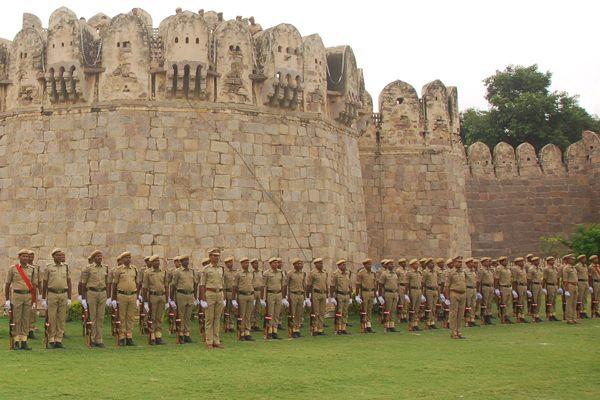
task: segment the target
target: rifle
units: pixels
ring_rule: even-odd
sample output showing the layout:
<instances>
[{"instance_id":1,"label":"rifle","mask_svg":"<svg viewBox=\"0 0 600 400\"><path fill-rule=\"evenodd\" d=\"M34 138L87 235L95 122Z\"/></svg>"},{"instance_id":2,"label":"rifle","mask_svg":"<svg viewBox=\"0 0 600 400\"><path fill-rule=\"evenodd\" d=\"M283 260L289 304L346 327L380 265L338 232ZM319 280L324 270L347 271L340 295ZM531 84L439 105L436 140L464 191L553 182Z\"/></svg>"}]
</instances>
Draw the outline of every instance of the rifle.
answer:
<instances>
[{"instance_id":1,"label":"rifle","mask_svg":"<svg viewBox=\"0 0 600 400\"><path fill-rule=\"evenodd\" d=\"M364 301L363 301L360 306L360 312L359 310L360 318L360 333L365 333L366 329L366 313L365 308Z\"/></svg>"},{"instance_id":2,"label":"rifle","mask_svg":"<svg viewBox=\"0 0 600 400\"><path fill-rule=\"evenodd\" d=\"M152 343L152 335L154 332L154 330L152 316L151 302L149 301L148 300L148 305L149 309L147 315L148 313L148 316L146 320L146 328L148 341L148 345ZM161 312L161 316L162 318L162 314Z\"/></svg>"},{"instance_id":3,"label":"rifle","mask_svg":"<svg viewBox=\"0 0 600 400\"><path fill-rule=\"evenodd\" d=\"M241 336L242 320L240 308L239 303L238 306L236 320L236 324L237 340L239 341L241 340Z\"/></svg>"},{"instance_id":4,"label":"rifle","mask_svg":"<svg viewBox=\"0 0 600 400\"><path fill-rule=\"evenodd\" d=\"M223 320L223 332L227 334L228 330L230 319L230 315L228 306L229 304L229 300L226 299L225 302L225 306L223 310L224 317Z\"/></svg>"},{"instance_id":5,"label":"rifle","mask_svg":"<svg viewBox=\"0 0 600 400\"><path fill-rule=\"evenodd\" d=\"M175 322L176 340L176 344L180 344L181 343L180 338L181 324L181 320L179 314L179 306L175 311L176 315L175 316Z\"/></svg>"},{"instance_id":6,"label":"rifle","mask_svg":"<svg viewBox=\"0 0 600 400\"><path fill-rule=\"evenodd\" d=\"M399 296L398 303L396 309L396 313L398 321L401 321L402 319L403 305L402 305L400 297Z\"/></svg>"},{"instance_id":7,"label":"rifle","mask_svg":"<svg viewBox=\"0 0 600 400\"><path fill-rule=\"evenodd\" d=\"M114 309L114 335L116 342L117 348L119 345L119 329L121 324L120 317L119 309L119 305L117 302L117 306Z\"/></svg>"},{"instance_id":8,"label":"rifle","mask_svg":"<svg viewBox=\"0 0 600 400\"><path fill-rule=\"evenodd\" d=\"M268 340L268 335L269 323L272 319L272 318L269 314L268 303L265 304L267 304L265 308L265 315L263 320L264 340Z\"/></svg>"},{"instance_id":9,"label":"rifle","mask_svg":"<svg viewBox=\"0 0 600 400\"><path fill-rule=\"evenodd\" d=\"M335 309L334 320L334 334L336 334L336 335L341 333L341 322L342 315L341 311L339 307L339 299L338 301Z\"/></svg>"},{"instance_id":10,"label":"rifle","mask_svg":"<svg viewBox=\"0 0 600 400\"><path fill-rule=\"evenodd\" d=\"M309 326L309 331L311 336L315 336L316 326L316 315L314 311L314 298L313 296L311 303L310 317Z\"/></svg>"},{"instance_id":11,"label":"rifle","mask_svg":"<svg viewBox=\"0 0 600 400\"><path fill-rule=\"evenodd\" d=\"M13 328L15 327L13 311L13 306L11 302L10 308L6 311L8 312L9 332L9 338L10 350L14 349L14 343Z\"/></svg>"},{"instance_id":12,"label":"rifle","mask_svg":"<svg viewBox=\"0 0 600 400\"><path fill-rule=\"evenodd\" d=\"M91 348L92 322L89 318L89 306L85 308L82 307L82 316L83 330L83 334L85 338L85 343L87 348Z\"/></svg>"},{"instance_id":13,"label":"rifle","mask_svg":"<svg viewBox=\"0 0 600 400\"><path fill-rule=\"evenodd\" d=\"M199 305L198 314L199 334L201 338L201 341L204 342L206 341L205 320L205 316L204 309L200 306Z\"/></svg>"},{"instance_id":14,"label":"rifle","mask_svg":"<svg viewBox=\"0 0 600 400\"><path fill-rule=\"evenodd\" d=\"M563 294L561 295L562 301L563 321L564 320L566 320L566 305L567 299L565 294L565 290L563 287Z\"/></svg>"},{"instance_id":15,"label":"rifle","mask_svg":"<svg viewBox=\"0 0 600 400\"><path fill-rule=\"evenodd\" d=\"M44 332L44 345L47 350L49 343L49 329L50 325L49 320L48 308L46 307L45 311Z\"/></svg>"},{"instance_id":16,"label":"rifle","mask_svg":"<svg viewBox=\"0 0 600 400\"><path fill-rule=\"evenodd\" d=\"M140 335L143 335L146 331L147 333L147 328L146 323L147 325L146 316L147 316L145 311L143 302L139 302L140 304L138 308L139 318L139 331Z\"/></svg>"},{"instance_id":17,"label":"rifle","mask_svg":"<svg viewBox=\"0 0 600 400\"><path fill-rule=\"evenodd\" d=\"M287 331L288 339L292 339L294 320L294 316L292 315L291 306L291 304L288 310L287 327Z\"/></svg>"}]
</instances>

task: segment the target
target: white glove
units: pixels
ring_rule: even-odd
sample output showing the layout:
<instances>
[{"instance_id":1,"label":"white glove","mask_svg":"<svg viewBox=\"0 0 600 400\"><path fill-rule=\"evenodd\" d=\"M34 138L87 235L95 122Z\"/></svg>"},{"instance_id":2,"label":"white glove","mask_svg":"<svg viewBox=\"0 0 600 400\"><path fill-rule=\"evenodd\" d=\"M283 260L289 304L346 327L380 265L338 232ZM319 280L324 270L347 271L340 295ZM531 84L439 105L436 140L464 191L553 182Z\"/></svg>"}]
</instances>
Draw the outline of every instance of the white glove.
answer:
<instances>
[{"instance_id":1,"label":"white glove","mask_svg":"<svg viewBox=\"0 0 600 400\"><path fill-rule=\"evenodd\" d=\"M223 302L223 306L226 307L227 305L227 300L224 300Z\"/></svg>"},{"instance_id":2,"label":"white glove","mask_svg":"<svg viewBox=\"0 0 600 400\"><path fill-rule=\"evenodd\" d=\"M385 301L383 297L381 296L378 297L379 304L384 305L385 303Z\"/></svg>"},{"instance_id":3,"label":"white glove","mask_svg":"<svg viewBox=\"0 0 600 400\"><path fill-rule=\"evenodd\" d=\"M570 292L569 291L565 291L564 294L566 298L567 296L567 298L571 296Z\"/></svg>"},{"instance_id":4,"label":"white glove","mask_svg":"<svg viewBox=\"0 0 600 400\"><path fill-rule=\"evenodd\" d=\"M451 303L449 299L447 299L443 302L448 306L451 304Z\"/></svg>"},{"instance_id":5,"label":"white glove","mask_svg":"<svg viewBox=\"0 0 600 400\"><path fill-rule=\"evenodd\" d=\"M543 288L542 291L546 296L547 294L547 289L545 288Z\"/></svg>"},{"instance_id":6,"label":"white glove","mask_svg":"<svg viewBox=\"0 0 600 400\"><path fill-rule=\"evenodd\" d=\"M285 307L289 307L289 303L287 299L285 298L284 297L281 301L281 304Z\"/></svg>"},{"instance_id":7,"label":"white glove","mask_svg":"<svg viewBox=\"0 0 600 400\"><path fill-rule=\"evenodd\" d=\"M444 294L442 293L440 293L440 296L439 296L442 302L445 302L446 300L446 298Z\"/></svg>"},{"instance_id":8,"label":"white glove","mask_svg":"<svg viewBox=\"0 0 600 400\"><path fill-rule=\"evenodd\" d=\"M559 288L557 291L557 292L559 295L563 295L563 293L564 293L562 288Z\"/></svg>"},{"instance_id":9,"label":"white glove","mask_svg":"<svg viewBox=\"0 0 600 400\"><path fill-rule=\"evenodd\" d=\"M260 300L260 304L262 307L266 307L266 305L267 305L265 300L261 299Z\"/></svg>"},{"instance_id":10,"label":"white glove","mask_svg":"<svg viewBox=\"0 0 600 400\"><path fill-rule=\"evenodd\" d=\"M171 300L169 302L170 307L174 309L177 309L177 306L175 302Z\"/></svg>"},{"instance_id":11,"label":"white glove","mask_svg":"<svg viewBox=\"0 0 600 400\"><path fill-rule=\"evenodd\" d=\"M48 309L48 303L46 299L42 299L42 305L44 309Z\"/></svg>"},{"instance_id":12,"label":"white glove","mask_svg":"<svg viewBox=\"0 0 600 400\"><path fill-rule=\"evenodd\" d=\"M169 303L167 303L169 302L165 303L164 308L166 310L168 310L169 306Z\"/></svg>"},{"instance_id":13,"label":"white glove","mask_svg":"<svg viewBox=\"0 0 600 400\"><path fill-rule=\"evenodd\" d=\"M138 309L141 303L139 299L136 299L136 307L138 307Z\"/></svg>"},{"instance_id":14,"label":"white glove","mask_svg":"<svg viewBox=\"0 0 600 400\"><path fill-rule=\"evenodd\" d=\"M352 299L350 296L349 301L349 305L352 305L353 300Z\"/></svg>"},{"instance_id":15,"label":"white glove","mask_svg":"<svg viewBox=\"0 0 600 400\"><path fill-rule=\"evenodd\" d=\"M476 295L476 299L478 300L482 300L482 294L478 292Z\"/></svg>"},{"instance_id":16,"label":"white glove","mask_svg":"<svg viewBox=\"0 0 600 400\"><path fill-rule=\"evenodd\" d=\"M200 303L198 299L196 299L194 301L194 305L196 306L200 304L198 303Z\"/></svg>"},{"instance_id":17,"label":"white glove","mask_svg":"<svg viewBox=\"0 0 600 400\"><path fill-rule=\"evenodd\" d=\"M593 287L589 287L588 290L590 294L593 294L594 292Z\"/></svg>"},{"instance_id":18,"label":"white glove","mask_svg":"<svg viewBox=\"0 0 600 400\"><path fill-rule=\"evenodd\" d=\"M141 294L139 296L138 294L138 299L140 303L144 302L144 300Z\"/></svg>"},{"instance_id":19,"label":"white glove","mask_svg":"<svg viewBox=\"0 0 600 400\"><path fill-rule=\"evenodd\" d=\"M238 308L238 304L237 300L233 299L232 302L232 306L237 309Z\"/></svg>"},{"instance_id":20,"label":"white glove","mask_svg":"<svg viewBox=\"0 0 600 400\"><path fill-rule=\"evenodd\" d=\"M149 313L149 303L147 302L142 303L144 304L144 309L146 313Z\"/></svg>"},{"instance_id":21,"label":"white glove","mask_svg":"<svg viewBox=\"0 0 600 400\"><path fill-rule=\"evenodd\" d=\"M117 307L117 301L115 300L111 300L111 307L112 305L113 309L116 309Z\"/></svg>"},{"instance_id":22,"label":"white glove","mask_svg":"<svg viewBox=\"0 0 600 400\"><path fill-rule=\"evenodd\" d=\"M310 308L311 306L311 300L308 298L307 298L304 300L304 304L306 308Z\"/></svg>"},{"instance_id":23,"label":"white glove","mask_svg":"<svg viewBox=\"0 0 600 400\"><path fill-rule=\"evenodd\" d=\"M516 291L514 290L512 290L512 295L514 299L517 299L518 297L518 295Z\"/></svg>"},{"instance_id":24,"label":"white glove","mask_svg":"<svg viewBox=\"0 0 600 400\"><path fill-rule=\"evenodd\" d=\"M532 296L532 292L528 290L527 291L527 295L530 299Z\"/></svg>"},{"instance_id":25,"label":"white glove","mask_svg":"<svg viewBox=\"0 0 600 400\"><path fill-rule=\"evenodd\" d=\"M72 303L71 299L67 299L67 307L70 307Z\"/></svg>"},{"instance_id":26,"label":"white glove","mask_svg":"<svg viewBox=\"0 0 600 400\"><path fill-rule=\"evenodd\" d=\"M5 309L8 310L11 308L11 302L10 300L6 300L5 305Z\"/></svg>"},{"instance_id":27,"label":"white glove","mask_svg":"<svg viewBox=\"0 0 600 400\"><path fill-rule=\"evenodd\" d=\"M378 297L376 297L378 296L374 297L373 302L375 304L379 303L378 302Z\"/></svg>"},{"instance_id":28,"label":"white glove","mask_svg":"<svg viewBox=\"0 0 600 400\"><path fill-rule=\"evenodd\" d=\"M337 300L334 298L330 298L330 303L334 305L335 306L337 306Z\"/></svg>"},{"instance_id":29,"label":"white glove","mask_svg":"<svg viewBox=\"0 0 600 400\"><path fill-rule=\"evenodd\" d=\"M501 295L501 293L499 289L495 289L494 292L497 297L500 297Z\"/></svg>"},{"instance_id":30,"label":"white glove","mask_svg":"<svg viewBox=\"0 0 600 400\"><path fill-rule=\"evenodd\" d=\"M406 302L410 302L410 298L409 296L405 294L404 297L404 299Z\"/></svg>"},{"instance_id":31,"label":"white glove","mask_svg":"<svg viewBox=\"0 0 600 400\"><path fill-rule=\"evenodd\" d=\"M208 303L204 300L200 300L200 306L204 309L206 309L208 307Z\"/></svg>"},{"instance_id":32,"label":"white glove","mask_svg":"<svg viewBox=\"0 0 600 400\"><path fill-rule=\"evenodd\" d=\"M422 303L426 302L426 297L423 295L421 295L420 299Z\"/></svg>"},{"instance_id":33,"label":"white glove","mask_svg":"<svg viewBox=\"0 0 600 400\"><path fill-rule=\"evenodd\" d=\"M83 308L83 309L87 309L88 307L87 301L85 299L81 299L81 304Z\"/></svg>"},{"instance_id":34,"label":"white glove","mask_svg":"<svg viewBox=\"0 0 600 400\"><path fill-rule=\"evenodd\" d=\"M362 304L363 301L362 300L360 296L358 295L356 295L355 298L355 300L359 305Z\"/></svg>"},{"instance_id":35,"label":"white glove","mask_svg":"<svg viewBox=\"0 0 600 400\"><path fill-rule=\"evenodd\" d=\"M106 306L110 307L111 305L112 307L112 302L110 298L109 297L106 301Z\"/></svg>"},{"instance_id":36,"label":"white glove","mask_svg":"<svg viewBox=\"0 0 600 400\"><path fill-rule=\"evenodd\" d=\"M83 300L81 295L79 295L78 294L77 299L81 304L82 300Z\"/></svg>"}]
</instances>

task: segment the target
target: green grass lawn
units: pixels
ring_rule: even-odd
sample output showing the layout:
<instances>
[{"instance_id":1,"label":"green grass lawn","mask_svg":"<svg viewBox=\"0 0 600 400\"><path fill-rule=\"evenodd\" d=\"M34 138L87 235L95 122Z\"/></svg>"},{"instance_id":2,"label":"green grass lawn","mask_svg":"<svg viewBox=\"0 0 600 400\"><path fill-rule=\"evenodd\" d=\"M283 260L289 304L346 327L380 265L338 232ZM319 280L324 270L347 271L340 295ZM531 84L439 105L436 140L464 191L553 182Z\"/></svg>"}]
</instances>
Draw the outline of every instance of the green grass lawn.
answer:
<instances>
[{"instance_id":1,"label":"green grass lawn","mask_svg":"<svg viewBox=\"0 0 600 400\"><path fill-rule=\"evenodd\" d=\"M375 327L377 333L361 335L355 322L351 336L306 337L296 340L263 341L259 334L255 334L256 342L236 342L234 334L227 334L224 341L226 349L208 351L194 336L195 344L176 346L174 338L167 336L168 346L148 347L142 337L136 338L136 347L116 348L106 325L107 349L86 349L81 334L81 324L70 322L64 350L44 350L42 337L29 342L34 351L8 351L7 318L0 318L0 399L172 399L221 398L368 399L372 398L397 399L596 399L600 398L600 319L586 320L574 327L561 322L521 325L499 325L464 329L467 340L451 340L447 330L427 331L416 334L407 332L404 323L400 332L384 334L381 327Z\"/></svg>"}]
</instances>

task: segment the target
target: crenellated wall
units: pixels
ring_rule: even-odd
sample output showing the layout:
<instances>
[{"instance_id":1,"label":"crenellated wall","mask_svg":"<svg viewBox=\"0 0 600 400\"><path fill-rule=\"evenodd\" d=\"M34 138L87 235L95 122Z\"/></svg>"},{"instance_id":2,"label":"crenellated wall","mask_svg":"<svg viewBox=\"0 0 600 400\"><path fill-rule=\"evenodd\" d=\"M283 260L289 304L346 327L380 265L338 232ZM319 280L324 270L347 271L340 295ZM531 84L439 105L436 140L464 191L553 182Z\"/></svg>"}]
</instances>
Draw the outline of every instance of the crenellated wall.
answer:
<instances>
[{"instance_id":1,"label":"crenellated wall","mask_svg":"<svg viewBox=\"0 0 600 400\"><path fill-rule=\"evenodd\" d=\"M560 234L567 235L572 232L576 224L600 221L598 203L600 147L600 140L596 133L585 131L581 140L569 146L564 155L559 148L551 144L544 146L538 155L532 145L524 142L515 149L505 143L500 143L494 147L493 152L483 143L475 143L468 147L466 190L472 247L474 256L522 255L539 249L539 237Z\"/></svg>"}]
</instances>

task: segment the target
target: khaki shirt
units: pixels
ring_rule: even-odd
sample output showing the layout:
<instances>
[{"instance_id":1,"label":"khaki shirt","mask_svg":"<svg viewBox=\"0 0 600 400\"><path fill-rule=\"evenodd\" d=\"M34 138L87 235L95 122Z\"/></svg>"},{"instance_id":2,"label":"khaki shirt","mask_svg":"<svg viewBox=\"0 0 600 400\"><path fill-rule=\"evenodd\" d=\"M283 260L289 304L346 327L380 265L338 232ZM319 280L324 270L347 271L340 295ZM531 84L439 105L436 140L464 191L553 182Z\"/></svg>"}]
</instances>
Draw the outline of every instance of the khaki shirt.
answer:
<instances>
[{"instance_id":1,"label":"khaki shirt","mask_svg":"<svg viewBox=\"0 0 600 400\"><path fill-rule=\"evenodd\" d=\"M232 269L230 271L229 269L225 267L224 270L224 287L226 291L231 291L235 283L236 273L236 271Z\"/></svg>"},{"instance_id":2,"label":"khaki shirt","mask_svg":"<svg viewBox=\"0 0 600 400\"><path fill-rule=\"evenodd\" d=\"M108 266L102 264L98 265L94 263L95 264L90 264L83 268L81 275L81 283L87 288L101 289L105 289L107 285Z\"/></svg>"},{"instance_id":3,"label":"khaki shirt","mask_svg":"<svg viewBox=\"0 0 600 400\"><path fill-rule=\"evenodd\" d=\"M407 287L406 289L408 290L413 289L421 289L422 283L422 275L420 271L415 271L411 269L411 270L406 273L405 279L405 283Z\"/></svg>"},{"instance_id":4,"label":"khaki shirt","mask_svg":"<svg viewBox=\"0 0 600 400\"><path fill-rule=\"evenodd\" d=\"M544 268L543 275L543 277L547 285L548 284L557 286L559 283L559 272L557 267L548 265Z\"/></svg>"},{"instance_id":5,"label":"khaki shirt","mask_svg":"<svg viewBox=\"0 0 600 400\"><path fill-rule=\"evenodd\" d=\"M574 266L577 272L578 280L583 280L588 281L588 269L586 265L582 263L578 263Z\"/></svg>"},{"instance_id":6,"label":"khaki shirt","mask_svg":"<svg viewBox=\"0 0 600 400\"><path fill-rule=\"evenodd\" d=\"M172 268L167 269L167 275L166 273L167 282L170 286L174 275L176 271L180 269L181 267L176 268L174 267Z\"/></svg>"},{"instance_id":7,"label":"khaki shirt","mask_svg":"<svg viewBox=\"0 0 600 400\"><path fill-rule=\"evenodd\" d=\"M118 290L127 291L131 292L137 290L137 268L132 264L126 266L122 264L115 268L112 275L113 279L113 284L115 284Z\"/></svg>"},{"instance_id":8,"label":"khaki shirt","mask_svg":"<svg viewBox=\"0 0 600 400\"><path fill-rule=\"evenodd\" d=\"M516 283L520 286L528 284L527 283L527 274L524 268L516 268L513 272L513 278Z\"/></svg>"},{"instance_id":9,"label":"khaki shirt","mask_svg":"<svg viewBox=\"0 0 600 400\"><path fill-rule=\"evenodd\" d=\"M468 268L463 272L465 273L466 285L468 289L476 289L477 281L477 275L475 271Z\"/></svg>"},{"instance_id":10,"label":"khaki shirt","mask_svg":"<svg viewBox=\"0 0 600 400\"><path fill-rule=\"evenodd\" d=\"M436 265L434 268L434 270L437 276L438 285L443 286L444 286L445 278L445 270Z\"/></svg>"},{"instance_id":11,"label":"khaki shirt","mask_svg":"<svg viewBox=\"0 0 600 400\"><path fill-rule=\"evenodd\" d=\"M433 289L437 290L438 289L438 285L437 274L435 271L431 271L428 269L422 273L422 278L423 284L426 288L427 289L432 288L429 290Z\"/></svg>"},{"instance_id":12,"label":"khaki shirt","mask_svg":"<svg viewBox=\"0 0 600 400\"><path fill-rule=\"evenodd\" d=\"M42 280L41 267L37 265L33 264L29 264L34 268L35 272L35 278L37 282L32 282L30 283L35 284L39 287L37 288L41 288L42 284Z\"/></svg>"},{"instance_id":13,"label":"khaki shirt","mask_svg":"<svg viewBox=\"0 0 600 400\"><path fill-rule=\"evenodd\" d=\"M338 294L343 295L350 295L352 292L352 281L351 272L347 270L343 272L339 269L332 273L331 281L331 285L333 288L334 292L332 295Z\"/></svg>"},{"instance_id":14,"label":"khaki shirt","mask_svg":"<svg viewBox=\"0 0 600 400\"><path fill-rule=\"evenodd\" d=\"M235 274L233 286L237 287L238 293L242 292L250 294L254 292L253 279L254 281L254 275L253 271L249 270L245 271L242 269Z\"/></svg>"},{"instance_id":15,"label":"khaki shirt","mask_svg":"<svg viewBox=\"0 0 600 400\"><path fill-rule=\"evenodd\" d=\"M497 270L497 274L498 282L500 286L512 286L512 273L510 269L506 266L500 266Z\"/></svg>"},{"instance_id":16,"label":"khaki shirt","mask_svg":"<svg viewBox=\"0 0 600 400\"><path fill-rule=\"evenodd\" d=\"M54 263L47 263L44 273L44 281L47 281L47 287L50 289L56 289L67 290L67 282L70 277L69 266L65 263L56 264Z\"/></svg>"},{"instance_id":17,"label":"khaki shirt","mask_svg":"<svg viewBox=\"0 0 600 400\"><path fill-rule=\"evenodd\" d=\"M527 273L527 279L533 284L541 284L543 278L544 272L541 266L539 266L531 265L531 266Z\"/></svg>"},{"instance_id":18,"label":"khaki shirt","mask_svg":"<svg viewBox=\"0 0 600 400\"><path fill-rule=\"evenodd\" d=\"M200 278L200 285L205 287L209 289L222 290L224 289L224 270L222 266L209 264L202 271Z\"/></svg>"},{"instance_id":19,"label":"khaki shirt","mask_svg":"<svg viewBox=\"0 0 600 400\"><path fill-rule=\"evenodd\" d=\"M272 268L267 270L263 273L264 285L268 291L277 292L282 290L283 284L283 274L279 269L273 270Z\"/></svg>"},{"instance_id":20,"label":"khaki shirt","mask_svg":"<svg viewBox=\"0 0 600 400\"><path fill-rule=\"evenodd\" d=\"M13 265L7 270L6 284L12 285L12 290L19 290L21 291L29 289L22 279L15 265ZM22 267L23 271L28 279L32 285L36 285L36 280L35 269L31 265L27 265Z\"/></svg>"},{"instance_id":21,"label":"khaki shirt","mask_svg":"<svg viewBox=\"0 0 600 400\"><path fill-rule=\"evenodd\" d=\"M592 279L594 283L598 283L599 280L600 282L600 264L591 264L589 267L589 274ZM598 296L598 294L595 295Z\"/></svg>"},{"instance_id":22,"label":"khaki shirt","mask_svg":"<svg viewBox=\"0 0 600 400\"><path fill-rule=\"evenodd\" d=\"M164 293L166 285L166 272L159 268L155 270L154 268L148 268L144 273L142 281L142 288L147 289L154 292Z\"/></svg>"},{"instance_id":23,"label":"khaki shirt","mask_svg":"<svg viewBox=\"0 0 600 400\"><path fill-rule=\"evenodd\" d=\"M260 269L256 270L252 269L253 276L253 280L252 285L253 283L254 290L260 290L264 285L263 275L263 271Z\"/></svg>"},{"instance_id":24,"label":"khaki shirt","mask_svg":"<svg viewBox=\"0 0 600 400\"><path fill-rule=\"evenodd\" d=\"M107 283L108 285L112 285L113 283L113 278L114 272L116 268L117 267L108 267L107 279Z\"/></svg>"},{"instance_id":25,"label":"khaki shirt","mask_svg":"<svg viewBox=\"0 0 600 400\"><path fill-rule=\"evenodd\" d=\"M383 287L386 292L398 292L398 277L396 273L387 269L381 272L379 279L379 282Z\"/></svg>"},{"instance_id":26,"label":"khaki shirt","mask_svg":"<svg viewBox=\"0 0 600 400\"><path fill-rule=\"evenodd\" d=\"M312 290L322 294L327 294L328 274L323 270L319 272L315 267L308 275L306 282L307 286L312 289Z\"/></svg>"},{"instance_id":27,"label":"khaki shirt","mask_svg":"<svg viewBox=\"0 0 600 400\"><path fill-rule=\"evenodd\" d=\"M194 291L194 286L197 282L195 273L190 267L186 268L180 268L174 273L171 284L176 290L190 291Z\"/></svg>"},{"instance_id":28,"label":"khaki shirt","mask_svg":"<svg viewBox=\"0 0 600 400\"><path fill-rule=\"evenodd\" d=\"M143 277L145 272L150 269L152 269L145 266L141 266L143 267L139 267L138 271L138 275L137 280L138 285L142 285L143 281Z\"/></svg>"},{"instance_id":29,"label":"khaki shirt","mask_svg":"<svg viewBox=\"0 0 600 400\"><path fill-rule=\"evenodd\" d=\"M493 286L494 282L494 274L491 268L492 267L488 268L483 267L480 271L479 274L479 280L482 286Z\"/></svg>"},{"instance_id":30,"label":"khaki shirt","mask_svg":"<svg viewBox=\"0 0 600 400\"><path fill-rule=\"evenodd\" d=\"M447 290L457 292L462 294L466 292L466 275L464 270L457 271L456 269L451 269L446 277L445 287Z\"/></svg>"},{"instance_id":31,"label":"khaki shirt","mask_svg":"<svg viewBox=\"0 0 600 400\"><path fill-rule=\"evenodd\" d=\"M366 268L360 268L356 274L356 285L360 287L364 291L371 291L375 290L375 275L372 269L369 273Z\"/></svg>"},{"instance_id":32,"label":"khaki shirt","mask_svg":"<svg viewBox=\"0 0 600 400\"><path fill-rule=\"evenodd\" d=\"M406 270L402 267L398 267L395 271L396 274L398 278L399 284L399 286L405 287L405 282Z\"/></svg>"},{"instance_id":33,"label":"khaki shirt","mask_svg":"<svg viewBox=\"0 0 600 400\"><path fill-rule=\"evenodd\" d=\"M575 285L579 284L578 283L578 274L576 269L575 266L569 265L565 265L562 272L563 274L563 283L569 283Z\"/></svg>"},{"instance_id":34,"label":"khaki shirt","mask_svg":"<svg viewBox=\"0 0 600 400\"><path fill-rule=\"evenodd\" d=\"M294 271L289 272L286 276L286 284L288 288L288 292L296 294L305 294L306 288L306 276L305 272L301 271Z\"/></svg>"}]
</instances>

